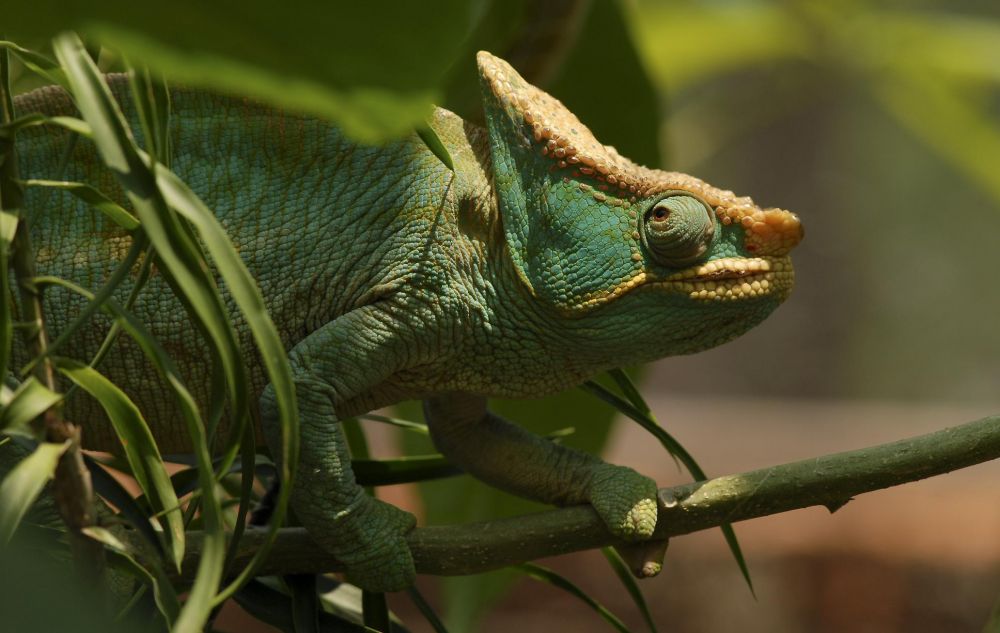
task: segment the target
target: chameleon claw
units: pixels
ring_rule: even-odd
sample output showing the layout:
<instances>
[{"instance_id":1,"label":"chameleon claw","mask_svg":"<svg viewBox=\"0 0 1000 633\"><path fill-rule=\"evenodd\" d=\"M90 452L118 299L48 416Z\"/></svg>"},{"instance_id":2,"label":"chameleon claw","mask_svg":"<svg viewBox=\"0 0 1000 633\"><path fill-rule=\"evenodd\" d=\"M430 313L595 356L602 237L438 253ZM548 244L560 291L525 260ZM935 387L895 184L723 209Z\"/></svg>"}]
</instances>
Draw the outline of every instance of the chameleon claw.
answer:
<instances>
[{"instance_id":1,"label":"chameleon claw","mask_svg":"<svg viewBox=\"0 0 1000 633\"><path fill-rule=\"evenodd\" d=\"M625 544L614 547L622 557L635 577L641 579L653 577L659 574L662 569L664 557L669 543L668 539Z\"/></svg>"}]
</instances>

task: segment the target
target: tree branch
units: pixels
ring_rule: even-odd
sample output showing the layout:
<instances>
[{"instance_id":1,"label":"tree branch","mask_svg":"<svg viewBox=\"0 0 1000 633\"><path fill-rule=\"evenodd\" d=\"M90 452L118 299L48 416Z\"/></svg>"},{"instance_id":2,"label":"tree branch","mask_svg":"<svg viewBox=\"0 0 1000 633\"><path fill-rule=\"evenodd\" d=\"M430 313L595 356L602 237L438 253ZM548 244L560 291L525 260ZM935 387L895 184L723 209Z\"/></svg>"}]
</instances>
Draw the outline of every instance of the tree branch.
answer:
<instances>
[{"instance_id":1,"label":"tree branch","mask_svg":"<svg viewBox=\"0 0 1000 633\"><path fill-rule=\"evenodd\" d=\"M690 484L662 489L656 537L661 538L694 532L720 525L817 505L835 510L857 495L945 473L1000 457L1000 416L993 416L938 432L858 450L844 452ZM474 574L542 557L595 548L616 543L590 506L576 506L522 516L454 526L432 526L414 529L407 538L419 573L438 575ZM316 573L342 570L340 563L314 543L303 528L282 528L269 556L258 572L262 574ZM201 534L189 533L183 568L183 578L192 578L201 552ZM248 530L240 543L235 568L247 562L264 537L264 530Z\"/></svg>"}]
</instances>

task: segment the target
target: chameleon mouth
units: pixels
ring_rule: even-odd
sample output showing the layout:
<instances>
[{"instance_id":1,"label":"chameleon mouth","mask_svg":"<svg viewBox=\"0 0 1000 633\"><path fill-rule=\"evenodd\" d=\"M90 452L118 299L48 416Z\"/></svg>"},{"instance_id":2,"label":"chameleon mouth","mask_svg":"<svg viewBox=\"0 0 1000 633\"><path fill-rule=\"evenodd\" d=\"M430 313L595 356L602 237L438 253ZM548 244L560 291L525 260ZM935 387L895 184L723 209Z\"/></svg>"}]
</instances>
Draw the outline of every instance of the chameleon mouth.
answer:
<instances>
[{"instance_id":1,"label":"chameleon mouth","mask_svg":"<svg viewBox=\"0 0 1000 633\"><path fill-rule=\"evenodd\" d=\"M772 296L782 300L788 296L794 283L794 271L789 257L723 258L692 267L648 284L647 287L654 287L687 294L691 299L706 301L733 301Z\"/></svg>"}]
</instances>

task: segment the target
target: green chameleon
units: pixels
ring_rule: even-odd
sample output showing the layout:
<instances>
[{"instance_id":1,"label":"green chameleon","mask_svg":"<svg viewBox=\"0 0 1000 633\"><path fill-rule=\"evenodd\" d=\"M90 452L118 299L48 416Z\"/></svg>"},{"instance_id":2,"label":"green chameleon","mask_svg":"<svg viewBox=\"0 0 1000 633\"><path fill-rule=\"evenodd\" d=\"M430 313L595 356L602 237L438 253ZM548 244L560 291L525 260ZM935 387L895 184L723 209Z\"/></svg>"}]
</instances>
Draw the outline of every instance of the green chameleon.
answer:
<instances>
[{"instance_id":1,"label":"green chameleon","mask_svg":"<svg viewBox=\"0 0 1000 633\"><path fill-rule=\"evenodd\" d=\"M645 476L533 435L487 410L487 397L536 397L573 387L602 370L710 348L732 339L762 321L790 293L794 274L788 254L803 236L797 216L711 186L691 176L639 167L600 142L559 101L524 81L507 63L483 51L478 56L486 130L438 108L430 123L455 162L451 171L416 135L379 147L360 146L325 122L274 110L248 100L183 89L172 89L174 169L214 209L257 281L290 354L301 417L301 453L291 508L317 541L346 565L348 579L369 590L397 590L414 582L414 565L404 537L415 523L412 515L367 495L355 482L340 420L406 399L423 399L432 439L441 452L471 474L509 492L558 505L591 503L613 534L629 542L650 538L657 519L657 486ZM39 271L97 288L122 259L132 243L131 235L68 195L52 194L43 202L35 189L26 198ZM203 402L209 397L210 363L205 347L162 277L154 272L133 310L163 343ZM138 403L167 454L186 449L182 417L136 344L123 336L100 369ZM18 136L22 176L87 181L125 198L89 144L78 144L64 172L58 172L68 133L34 129ZM68 402L66 415L84 423L87 447L112 451L118 441L95 401L77 397ZM279 437L275 400L258 364L251 369L263 435L276 455ZM75 110L66 92L46 87L16 99L18 113L71 114ZM84 302L54 292L46 305L49 328L57 335ZM96 351L110 322L100 321L75 339L72 355L86 359ZM110 87L135 126L124 77L110 77ZM254 348L246 325L237 324L244 347Z\"/></svg>"}]
</instances>

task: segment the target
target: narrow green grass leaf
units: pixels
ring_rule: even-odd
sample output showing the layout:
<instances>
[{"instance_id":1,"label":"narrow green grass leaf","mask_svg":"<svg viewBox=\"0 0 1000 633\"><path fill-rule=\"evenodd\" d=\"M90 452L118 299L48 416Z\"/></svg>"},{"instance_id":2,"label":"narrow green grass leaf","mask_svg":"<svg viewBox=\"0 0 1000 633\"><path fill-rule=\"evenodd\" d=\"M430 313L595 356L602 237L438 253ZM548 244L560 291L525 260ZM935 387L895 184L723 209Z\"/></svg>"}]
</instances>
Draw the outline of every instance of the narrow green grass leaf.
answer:
<instances>
[{"instance_id":1,"label":"narrow green grass leaf","mask_svg":"<svg viewBox=\"0 0 1000 633\"><path fill-rule=\"evenodd\" d=\"M137 553L108 530L97 526L90 526L81 530L91 538L100 542L108 548L109 562L114 566L125 570L145 582L152 588L154 600L158 609L165 619L168 625L172 625L177 619L180 609L179 599L162 567L157 564L142 565L138 561Z\"/></svg>"},{"instance_id":2,"label":"narrow green grass leaf","mask_svg":"<svg viewBox=\"0 0 1000 633\"><path fill-rule=\"evenodd\" d=\"M612 613L608 609L592 598L576 585L564 577L550 569L533 563L524 563L519 565L512 566L511 568L539 581L563 590L577 598L586 604L615 629L621 633L630 633L628 629L620 619Z\"/></svg>"},{"instance_id":3,"label":"narrow green grass leaf","mask_svg":"<svg viewBox=\"0 0 1000 633\"><path fill-rule=\"evenodd\" d=\"M100 212L127 231L131 231L139 227L139 222L137 218L91 185L79 182L36 179L29 179L22 182L26 187L46 187L66 191L78 198Z\"/></svg>"},{"instance_id":4,"label":"narrow green grass leaf","mask_svg":"<svg viewBox=\"0 0 1000 633\"><path fill-rule=\"evenodd\" d=\"M638 398L638 405L627 402L594 381L586 381L580 388L609 404L620 412L636 422L655 437L668 452L680 460L697 481L708 480L707 476L690 453L674 438L650 415L642 412L650 409L633 386L632 391ZM731 524L725 523L719 527L752 595L756 595L750 573L737 538Z\"/></svg>"},{"instance_id":5,"label":"narrow green grass leaf","mask_svg":"<svg viewBox=\"0 0 1000 633\"><path fill-rule=\"evenodd\" d=\"M22 129L44 125L52 125L63 128L87 138L92 138L93 134L91 128L86 122L74 117L64 116L54 116L50 117L37 113L31 113L13 120L0 126L0 138L9 138Z\"/></svg>"},{"instance_id":6,"label":"narrow green grass leaf","mask_svg":"<svg viewBox=\"0 0 1000 633\"><path fill-rule=\"evenodd\" d=\"M652 633L658 633L657 627L637 581L625 562L613 547L603 547L601 551L642 615L647 625Z\"/></svg>"},{"instance_id":7,"label":"narrow green grass leaf","mask_svg":"<svg viewBox=\"0 0 1000 633\"><path fill-rule=\"evenodd\" d=\"M47 56L20 46L14 42L4 40L0 40L0 48L8 51L20 60L25 67L55 84L68 88L68 83L64 72L57 62Z\"/></svg>"},{"instance_id":8,"label":"narrow green grass leaf","mask_svg":"<svg viewBox=\"0 0 1000 633\"><path fill-rule=\"evenodd\" d=\"M431 152L451 171L455 172L454 162L448 150L440 139L435 130L429 125L425 125L416 128L416 132L421 139Z\"/></svg>"},{"instance_id":9,"label":"narrow green grass leaf","mask_svg":"<svg viewBox=\"0 0 1000 633\"><path fill-rule=\"evenodd\" d=\"M270 577L252 580L240 588L234 595L235 601L252 616L282 631L289 632L295 631L292 616L292 598L269 584L274 579ZM335 614L320 610L318 615L320 633L363 633L364 627Z\"/></svg>"},{"instance_id":10,"label":"narrow green grass leaf","mask_svg":"<svg viewBox=\"0 0 1000 633\"><path fill-rule=\"evenodd\" d=\"M418 609L436 633L448 633L447 629L441 620L431 606L414 585L407 589L407 594Z\"/></svg>"},{"instance_id":11,"label":"narrow green grass leaf","mask_svg":"<svg viewBox=\"0 0 1000 633\"><path fill-rule=\"evenodd\" d=\"M167 549L178 571L183 558L185 539L182 513L154 437L140 411L127 395L105 377L91 367L69 359L59 358L54 362L58 371L87 392L101 405L113 426L131 470L132 475L149 502L154 513L161 517Z\"/></svg>"},{"instance_id":12,"label":"narrow green grass leaf","mask_svg":"<svg viewBox=\"0 0 1000 633\"><path fill-rule=\"evenodd\" d=\"M220 596L229 596L239 584L252 577L253 571L266 555L287 512L288 499L294 483L293 476L298 459L299 444L298 413L290 366L283 344L267 311L260 290L214 214L182 180L162 165L157 165L157 183L168 204L194 226L251 331L275 393L282 430L281 488L268 529L268 536L248 565Z\"/></svg>"},{"instance_id":13,"label":"narrow green grass leaf","mask_svg":"<svg viewBox=\"0 0 1000 633\"><path fill-rule=\"evenodd\" d=\"M16 465L0 483L0 548L7 547L21 520L33 504L45 485L53 476L58 461L69 445L68 441L61 444L43 442L39 444L35 451Z\"/></svg>"},{"instance_id":14,"label":"narrow green grass leaf","mask_svg":"<svg viewBox=\"0 0 1000 633\"><path fill-rule=\"evenodd\" d=\"M458 475L464 472L441 455L421 455L381 460L358 458L352 458L352 466L359 485L366 486L380 486L431 480Z\"/></svg>"},{"instance_id":15,"label":"narrow green grass leaf","mask_svg":"<svg viewBox=\"0 0 1000 633\"><path fill-rule=\"evenodd\" d=\"M14 392L11 400L0 412L0 431L22 435L29 437L35 437L31 422L50 408L61 402L63 396L50 390L39 382L35 377L31 376L24 380Z\"/></svg>"},{"instance_id":16,"label":"narrow green grass leaf","mask_svg":"<svg viewBox=\"0 0 1000 633\"><path fill-rule=\"evenodd\" d=\"M98 70L75 35L63 33L53 41L56 55L66 72L79 109L93 130L95 142L103 161L119 179L159 255L165 272L169 272L182 299L197 317L225 367L232 406L237 417L247 408L245 371L238 359L239 349L217 290L196 256L198 251L166 207L153 177L140 157L125 123ZM176 370L153 342L136 341L159 360L184 416L198 462L202 494L200 499L201 517L205 527L204 548L193 585L174 627L176 633L196 633L202 630L211 613L222 576L226 553L226 539L221 506L215 492L215 480L207 438L196 404L177 377Z\"/></svg>"},{"instance_id":17,"label":"narrow green grass leaf","mask_svg":"<svg viewBox=\"0 0 1000 633\"><path fill-rule=\"evenodd\" d=\"M426 436L430 434L426 424L412 421L400 418L370 413L358 416L359 419L368 420L392 425L406 430L415 432Z\"/></svg>"},{"instance_id":18,"label":"narrow green grass leaf","mask_svg":"<svg viewBox=\"0 0 1000 633\"><path fill-rule=\"evenodd\" d=\"M130 491L126 490L120 481L105 470L97 459L92 455L84 453L83 457L90 476L94 492L117 510L116 517L124 520L131 524L162 557L164 553L164 546L159 534L153 527L150 521L150 510L149 505L145 498L139 499L133 497Z\"/></svg>"}]
</instances>

